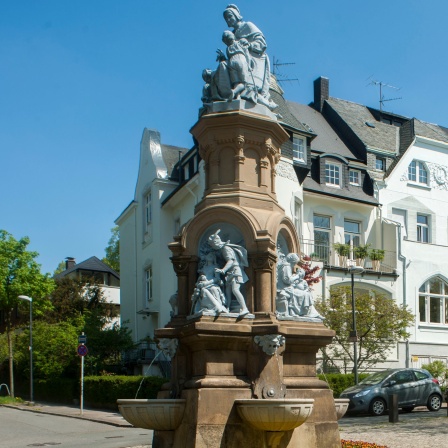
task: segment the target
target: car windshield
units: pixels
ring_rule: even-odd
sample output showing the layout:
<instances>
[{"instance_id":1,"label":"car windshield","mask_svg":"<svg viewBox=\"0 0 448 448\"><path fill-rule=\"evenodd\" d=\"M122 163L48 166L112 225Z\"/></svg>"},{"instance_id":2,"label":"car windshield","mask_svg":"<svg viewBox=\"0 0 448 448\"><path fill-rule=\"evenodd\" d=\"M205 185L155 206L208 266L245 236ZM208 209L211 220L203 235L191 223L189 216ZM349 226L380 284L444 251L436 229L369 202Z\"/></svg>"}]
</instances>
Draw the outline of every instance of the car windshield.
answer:
<instances>
[{"instance_id":1,"label":"car windshield","mask_svg":"<svg viewBox=\"0 0 448 448\"><path fill-rule=\"evenodd\" d=\"M371 375L370 375L363 380L358 384L362 385L374 385L379 383L382 381L392 373L389 371L384 371L382 372L378 372Z\"/></svg>"}]
</instances>

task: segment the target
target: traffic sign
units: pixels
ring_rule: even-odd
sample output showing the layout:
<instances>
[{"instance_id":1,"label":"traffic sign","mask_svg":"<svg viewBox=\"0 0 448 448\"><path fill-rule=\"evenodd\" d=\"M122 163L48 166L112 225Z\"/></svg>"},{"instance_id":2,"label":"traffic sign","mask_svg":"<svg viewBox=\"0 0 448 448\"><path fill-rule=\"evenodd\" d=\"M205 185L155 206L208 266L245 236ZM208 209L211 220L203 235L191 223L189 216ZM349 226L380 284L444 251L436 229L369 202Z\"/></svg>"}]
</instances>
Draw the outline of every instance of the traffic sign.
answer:
<instances>
[{"instance_id":1,"label":"traffic sign","mask_svg":"<svg viewBox=\"0 0 448 448\"><path fill-rule=\"evenodd\" d=\"M83 334L84 335L79 335L78 338L78 344L86 344L87 340L87 336Z\"/></svg>"},{"instance_id":2,"label":"traffic sign","mask_svg":"<svg viewBox=\"0 0 448 448\"><path fill-rule=\"evenodd\" d=\"M88 347L82 344L78 346L77 351L78 355L82 357L87 355L88 351Z\"/></svg>"}]
</instances>

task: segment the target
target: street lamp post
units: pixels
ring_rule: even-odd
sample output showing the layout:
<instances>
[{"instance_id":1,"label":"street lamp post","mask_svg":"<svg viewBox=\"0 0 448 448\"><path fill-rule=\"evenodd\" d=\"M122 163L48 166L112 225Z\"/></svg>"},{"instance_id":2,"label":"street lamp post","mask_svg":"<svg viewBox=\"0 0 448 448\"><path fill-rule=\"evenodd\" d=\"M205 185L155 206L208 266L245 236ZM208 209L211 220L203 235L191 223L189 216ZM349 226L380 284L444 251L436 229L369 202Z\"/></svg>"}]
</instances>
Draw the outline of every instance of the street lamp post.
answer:
<instances>
[{"instance_id":1,"label":"street lamp post","mask_svg":"<svg viewBox=\"0 0 448 448\"><path fill-rule=\"evenodd\" d=\"M33 299L30 297L23 295L19 295L18 297L19 299L29 301L30 305L30 316L29 321L30 321L29 325L30 337L29 343L30 365L30 401L32 404L33 400L33 352L32 345L33 347L32 330L32 305Z\"/></svg>"},{"instance_id":2,"label":"street lamp post","mask_svg":"<svg viewBox=\"0 0 448 448\"><path fill-rule=\"evenodd\" d=\"M352 314L352 330L350 333L349 341L352 341L354 344L354 374L355 384L358 385L358 355L357 351L358 339L356 323L356 318L354 286L354 274L360 274L364 272L364 268L360 266L350 266L349 270L351 277Z\"/></svg>"}]
</instances>

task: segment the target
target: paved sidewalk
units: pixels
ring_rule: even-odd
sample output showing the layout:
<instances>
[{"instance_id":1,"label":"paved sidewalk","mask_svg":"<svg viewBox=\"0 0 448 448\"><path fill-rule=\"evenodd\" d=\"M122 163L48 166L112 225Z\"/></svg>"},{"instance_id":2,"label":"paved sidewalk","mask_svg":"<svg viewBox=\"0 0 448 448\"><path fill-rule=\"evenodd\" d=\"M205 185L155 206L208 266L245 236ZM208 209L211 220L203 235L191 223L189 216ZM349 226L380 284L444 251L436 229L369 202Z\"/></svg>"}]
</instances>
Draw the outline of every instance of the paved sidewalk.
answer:
<instances>
[{"instance_id":1,"label":"paved sidewalk","mask_svg":"<svg viewBox=\"0 0 448 448\"><path fill-rule=\"evenodd\" d=\"M367 416L343 417L339 422L341 439L350 440L358 440L373 443L391 448L415 448L444 447L448 445L448 420L446 404L439 412L430 412L424 407L418 407L411 413L406 413L400 412L398 423L389 423L389 416L385 415L378 417Z\"/></svg>"},{"instance_id":2,"label":"paved sidewalk","mask_svg":"<svg viewBox=\"0 0 448 448\"><path fill-rule=\"evenodd\" d=\"M33 403L35 404L25 403L21 404L5 405L4 406L18 409L30 412L38 412L46 414L50 414L64 416L72 418L87 420L119 427L132 427L121 415L120 413L110 410L103 410L88 408L84 408L81 416L80 406L75 406L38 402Z\"/></svg>"}]
</instances>

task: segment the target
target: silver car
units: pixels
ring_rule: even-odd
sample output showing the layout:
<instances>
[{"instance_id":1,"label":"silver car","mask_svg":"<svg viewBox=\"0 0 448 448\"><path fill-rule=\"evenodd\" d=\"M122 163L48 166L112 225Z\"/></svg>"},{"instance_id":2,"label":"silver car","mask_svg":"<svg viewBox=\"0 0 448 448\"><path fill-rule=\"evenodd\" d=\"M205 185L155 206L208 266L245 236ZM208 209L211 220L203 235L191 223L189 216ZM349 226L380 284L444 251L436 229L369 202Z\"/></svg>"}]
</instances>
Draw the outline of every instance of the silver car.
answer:
<instances>
[{"instance_id":1,"label":"silver car","mask_svg":"<svg viewBox=\"0 0 448 448\"><path fill-rule=\"evenodd\" d=\"M431 411L437 411L441 408L442 402L442 394L438 380L432 377L430 373L423 369L388 369L390 370L381 371L368 376L357 385L346 389L341 393L340 398L348 398L350 401L348 413L359 413L368 412L374 415L381 415L387 410L389 399L389 395L398 394L398 407L407 412L411 412L415 406L426 406Z\"/></svg>"}]
</instances>

